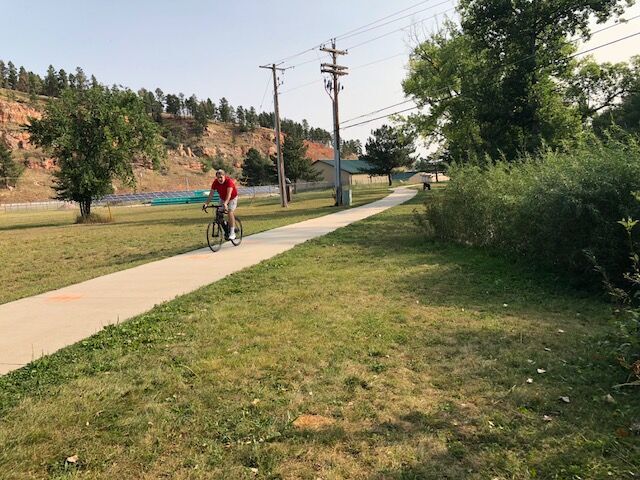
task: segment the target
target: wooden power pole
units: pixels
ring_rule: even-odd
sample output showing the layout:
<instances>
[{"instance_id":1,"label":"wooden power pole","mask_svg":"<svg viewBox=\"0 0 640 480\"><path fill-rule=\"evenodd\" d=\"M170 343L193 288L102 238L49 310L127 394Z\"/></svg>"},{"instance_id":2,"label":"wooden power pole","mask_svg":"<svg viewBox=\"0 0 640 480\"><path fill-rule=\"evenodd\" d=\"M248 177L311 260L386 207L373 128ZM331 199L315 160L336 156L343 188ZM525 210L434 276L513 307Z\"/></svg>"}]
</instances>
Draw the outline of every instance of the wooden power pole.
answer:
<instances>
[{"instance_id":1,"label":"wooden power pole","mask_svg":"<svg viewBox=\"0 0 640 480\"><path fill-rule=\"evenodd\" d=\"M277 72L286 70L283 68L279 68L274 64L261 66L259 67L272 70L273 77L274 99L274 123L277 151L277 167L278 183L281 200L281 207L288 207L287 197L285 189L286 188L285 179L284 166L282 154L281 137L280 122L278 96L278 85Z\"/></svg>"},{"instance_id":2,"label":"wooden power pole","mask_svg":"<svg viewBox=\"0 0 640 480\"><path fill-rule=\"evenodd\" d=\"M335 189L336 193L336 206L340 206L343 204L341 174L341 164L340 147L341 145L339 127L339 117L338 98L341 87L339 79L342 76L348 75L348 67L342 66L337 64L337 59L339 55L346 55L348 51L337 50L335 39L333 38L331 47L321 47L320 50L325 52L332 53L332 64L326 63L321 64L321 72L332 75L332 80L331 85L333 92L332 98L333 104L334 142Z\"/></svg>"}]
</instances>

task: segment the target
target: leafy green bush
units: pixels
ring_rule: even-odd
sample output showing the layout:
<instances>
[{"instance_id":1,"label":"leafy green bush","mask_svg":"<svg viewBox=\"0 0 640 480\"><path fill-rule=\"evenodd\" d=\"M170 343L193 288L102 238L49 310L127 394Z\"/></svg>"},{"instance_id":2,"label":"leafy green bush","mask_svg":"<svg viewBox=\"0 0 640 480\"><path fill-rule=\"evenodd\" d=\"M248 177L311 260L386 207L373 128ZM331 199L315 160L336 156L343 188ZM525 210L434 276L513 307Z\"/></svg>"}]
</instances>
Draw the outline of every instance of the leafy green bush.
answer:
<instances>
[{"instance_id":1,"label":"leafy green bush","mask_svg":"<svg viewBox=\"0 0 640 480\"><path fill-rule=\"evenodd\" d=\"M611 297L621 308L616 310L619 341L615 353L621 365L630 372L627 385L640 385L640 256L638 252L638 244L634 240L633 231L639 222L630 218L617 222L624 228L628 244L628 269L623 275L624 281L618 285L614 284L611 280L608 273L599 263L597 258L590 251L588 254L589 258L602 277L604 286ZM640 194L636 193L635 197L640 201Z\"/></svg>"},{"instance_id":2,"label":"leafy green bush","mask_svg":"<svg viewBox=\"0 0 640 480\"><path fill-rule=\"evenodd\" d=\"M536 158L525 158L515 163L497 162L485 166L469 165L450 167L451 181L442 195L429 202L422 223L431 235L469 245L496 247L524 256L531 261L572 273L578 278L594 282L598 279L584 251L589 249L615 281L621 280L628 263L627 241L617 222L622 218L640 218L640 208L632 193L640 190L640 147L632 140L619 141L611 139L605 143L592 139L570 152L560 153L548 150Z\"/></svg>"}]
</instances>

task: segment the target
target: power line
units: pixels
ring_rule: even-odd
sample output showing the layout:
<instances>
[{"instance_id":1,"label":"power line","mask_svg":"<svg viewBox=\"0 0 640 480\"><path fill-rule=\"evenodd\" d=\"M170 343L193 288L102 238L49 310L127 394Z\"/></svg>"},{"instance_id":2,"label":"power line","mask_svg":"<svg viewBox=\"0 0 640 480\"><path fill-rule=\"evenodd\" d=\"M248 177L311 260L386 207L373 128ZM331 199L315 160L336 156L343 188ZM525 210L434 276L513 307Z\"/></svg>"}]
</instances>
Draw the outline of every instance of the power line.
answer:
<instances>
[{"instance_id":1,"label":"power line","mask_svg":"<svg viewBox=\"0 0 640 480\"><path fill-rule=\"evenodd\" d=\"M415 106L410 108L409 108L378 117L361 122L343 127L343 130L347 129L372 122L381 119L386 118L390 116L402 113L420 108L421 107Z\"/></svg>"},{"instance_id":2,"label":"power line","mask_svg":"<svg viewBox=\"0 0 640 480\"><path fill-rule=\"evenodd\" d=\"M363 68L383 62L400 56L404 56L408 54L405 50L404 52L403 52L380 59L363 64L354 67L353 66L351 70L355 70Z\"/></svg>"},{"instance_id":3,"label":"power line","mask_svg":"<svg viewBox=\"0 0 640 480\"><path fill-rule=\"evenodd\" d=\"M351 68L352 71L356 70L380 63L401 56L407 55L407 52L404 51L397 54L356 66ZM590 35L593 36L604 31L624 25L636 19L640 18L640 14L627 19L621 20L612 25L591 32ZM312 85L319 84L323 80L315 80L297 86L283 92L281 93L284 94ZM530 55L520 59L516 62L508 65L513 65L532 57ZM294 66L298 66L313 62L316 60L311 60ZM578 38L570 41L575 42L582 40Z\"/></svg>"},{"instance_id":4,"label":"power line","mask_svg":"<svg viewBox=\"0 0 640 480\"><path fill-rule=\"evenodd\" d=\"M268 90L271 83L271 79L269 78L268 77L267 81L263 95L262 99L260 103L259 111L262 111L262 107L264 103L265 98Z\"/></svg>"},{"instance_id":5,"label":"power line","mask_svg":"<svg viewBox=\"0 0 640 480\"><path fill-rule=\"evenodd\" d=\"M633 34L581 52L576 53L568 57L567 59L571 59L590 52L633 37L639 34L640 33ZM406 101L362 115L344 121L343 123L349 123L349 122L357 119L366 117L385 110L414 100L410 99L406 100ZM616 24L602 28L591 33L592 36L615 27L621 26L640 17L640 15L638 15L622 22L617 22ZM517 60L500 67L502 68L515 65L535 56L535 54L531 54L523 57ZM570 41L575 42L580 40L579 38ZM442 89L439 91L444 91L447 89Z\"/></svg>"},{"instance_id":6,"label":"power line","mask_svg":"<svg viewBox=\"0 0 640 480\"><path fill-rule=\"evenodd\" d=\"M455 10L455 6L437 13L431 16L414 22L410 24L405 26L370 39L357 44L347 48L347 50L352 50L361 46L386 37L393 34L411 27L425 22L432 19L436 18L440 15L444 14L453 10ZM448 3L447 1L442 3Z\"/></svg>"},{"instance_id":7,"label":"power line","mask_svg":"<svg viewBox=\"0 0 640 480\"><path fill-rule=\"evenodd\" d=\"M348 51L353 49L380 39L388 36L411 27L435 18L450 11L455 10L455 7L453 7L448 9L441 11L429 17L413 22L408 25L402 27L373 38L362 42L352 46L346 49ZM314 62L316 60L309 60L299 63L286 67L288 69L293 69L306 64ZM448 0L437 5L439 5L451 2Z\"/></svg>"},{"instance_id":8,"label":"power line","mask_svg":"<svg viewBox=\"0 0 640 480\"><path fill-rule=\"evenodd\" d=\"M581 52L579 52L568 57L568 60L584 54L612 45L636 36L640 35L640 31L635 33L606 43L596 47L591 48Z\"/></svg>"},{"instance_id":9,"label":"power line","mask_svg":"<svg viewBox=\"0 0 640 480\"><path fill-rule=\"evenodd\" d=\"M400 14L434 0L423 0L411 6L395 12L379 19L335 37L333 38L336 39L341 38L345 36L354 34L358 31L371 26L392 17ZM314 51L332 40L328 39L310 48L301 51L297 53L283 58L275 62L269 62L270 65L274 63L278 66L285 62Z\"/></svg>"},{"instance_id":10,"label":"power line","mask_svg":"<svg viewBox=\"0 0 640 480\"><path fill-rule=\"evenodd\" d=\"M415 15L426 11L431 10L437 7L451 2L453 0L446 0L439 3L423 9L417 11L410 14L384 23L349 35L338 37L337 38L342 40L356 36L367 32L396 22L411 17Z\"/></svg>"},{"instance_id":11,"label":"power line","mask_svg":"<svg viewBox=\"0 0 640 480\"><path fill-rule=\"evenodd\" d=\"M336 40L342 39L346 38L351 35L358 31L371 26L375 24L402 13L424 4L432 0L424 0L404 9L396 12L385 17L383 17L375 21L358 28L354 29L336 37Z\"/></svg>"},{"instance_id":12,"label":"power line","mask_svg":"<svg viewBox=\"0 0 640 480\"><path fill-rule=\"evenodd\" d=\"M407 100L376 110L368 113L351 118L342 122L344 125L344 123L348 123L355 120L379 113L385 110L399 106L410 102L414 102L414 100L412 99L407 99Z\"/></svg>"},{"instance_id":13,"label":"power line","mask_svg":"<svg viewBox=\"0 0 640 480\"><path fill-rule=\"evenodd\" d=\"M352 71L371 66L401 56L407 55L407 52L404 52L397 54L380 59L353 67L351 69ZM289 89L280 93L282 95L301 89L308 86L315 85L322 83L324 81L321 79L319 80L315 80L302 84L296 86Z\"/></svg>"},{"instance_id":14,"label":"power line","mask_svg":"<svg viewBox=\"0 0 640 480\"><path fill-rule=\"evenodd\" d=\"M612 45L637 36L640 35L640 31L634 33L617 39L583 51L574 54L568 57L568 59L574 58L580 55L583 55L608 46ZM390 116L421 108L421 106L416 106L405 109L361 122L343 127L343 129L346 129L369 123L380 119L387 118ZM412 99L377 110L351 119L362 118L402 104L413 100ZM449 97L454 98L461 95L459 94L454 94ZM523 60L521 58L518 62ZM349 122L346 121L342 123Z\"/></svg>"}]
</instances>

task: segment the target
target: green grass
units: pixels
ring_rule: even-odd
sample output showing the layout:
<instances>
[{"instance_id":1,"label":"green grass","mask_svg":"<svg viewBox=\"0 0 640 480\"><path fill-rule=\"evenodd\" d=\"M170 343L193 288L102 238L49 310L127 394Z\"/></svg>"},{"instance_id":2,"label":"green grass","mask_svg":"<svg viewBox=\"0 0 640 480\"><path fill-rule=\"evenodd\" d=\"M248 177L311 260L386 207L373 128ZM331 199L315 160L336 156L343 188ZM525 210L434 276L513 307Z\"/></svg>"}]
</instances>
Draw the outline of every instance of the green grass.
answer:
<instances>
[{"instance_id":1,"label":"green grass","mask_svg":"<svg viewBox=\"0 0 640 480\"><path fill-rule=\"evenodd\" d=\"M53 211L0 214L0 263L3 267L4 286L0 291L0 304L23 297L34 295L124 269L206 246L205 230L208 217L200 210L201 204L157 207L142 206L110 208L115 222L106 224L75 225L77 211ZM300 193L294 197L294 202L284 211L276 198L241 199L237 213L242 220L247 235L334 212L330 191ZM390 192L383 187L357 189L354 194L354 206L361 205L383 197ZM105 217L110 216L107 208L95 208L93 212Z\"/></svg>"},{"instance_id":2,"label":"green grass","mask_svg":"<svg viewBox=\"0 0 640 480\"><path fill-rule=\"evenodd\" d=\"M609 306L558 285L555 278L532 272L523 265L476 250L426 242L412 225L413 212L427 194L420 193L414 201L316 240L176 300L0 378L0 470L5 478L113 478L460 479L622 479L640 475L640 437L626 436L632 423L640 421L638 390L611 390L626 376L613 357ZM302 415L319 415L326 425L316 430L297 428L293 421ZM610 392L617 403L602 399ZM77 464L64 460L78 454ZM558 398L569 396L568 405Z\"/></svg>"}]
</instances>

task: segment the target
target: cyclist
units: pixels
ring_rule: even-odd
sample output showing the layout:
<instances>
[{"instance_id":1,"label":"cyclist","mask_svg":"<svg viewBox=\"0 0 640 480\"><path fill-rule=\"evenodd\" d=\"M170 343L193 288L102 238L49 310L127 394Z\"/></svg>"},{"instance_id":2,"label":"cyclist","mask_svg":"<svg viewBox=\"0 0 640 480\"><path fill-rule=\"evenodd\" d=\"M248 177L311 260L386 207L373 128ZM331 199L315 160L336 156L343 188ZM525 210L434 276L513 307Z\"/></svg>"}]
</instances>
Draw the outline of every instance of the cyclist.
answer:
<instances>
[{"instance_id":1,"label":"cyclist","mask_svg":"<svg viewBox=\"0 0 640 480\"><path fill-rule=\"evenodd\" d=\"M210 192L204 206L207 206L211 201L214 195L214 192L218 192L224 211L228 211L229 225L230 226L228 239L233 241L236 237L235 230L235 216L234 212L237 207L237 203L238 191L234 180L227 176L224 170L218 169L215 174L215 179L212 184Z\"/></svg>"}]
</instances>

